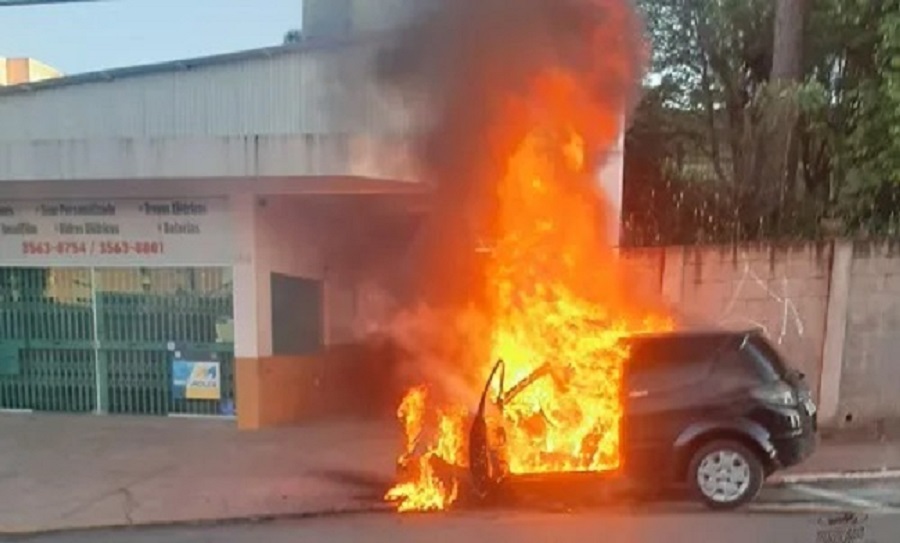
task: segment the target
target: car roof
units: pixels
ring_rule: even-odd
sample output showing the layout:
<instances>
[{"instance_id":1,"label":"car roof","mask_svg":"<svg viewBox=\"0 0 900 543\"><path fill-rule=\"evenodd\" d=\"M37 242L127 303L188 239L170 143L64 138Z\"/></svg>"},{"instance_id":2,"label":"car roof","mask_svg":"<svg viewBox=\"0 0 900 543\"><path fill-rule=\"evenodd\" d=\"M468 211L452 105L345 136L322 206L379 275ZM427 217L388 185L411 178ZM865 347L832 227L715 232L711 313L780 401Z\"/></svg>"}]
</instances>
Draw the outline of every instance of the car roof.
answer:
<instances>
[{"instance_id":1,"label":"car roof","mask_svg":"<svg viewBox=\"0 0 900 543\"><path fill-rule=\"evenodd\" d=\"M756 329L736 330L712 329L696 329L684 329L665 332L642 333L631 335L626 339L643 341L656 339L663 340L668 340L681 338L698 340L715 339L741 338L751 335L759 335L760 331Z\"/></svg>"},{"instance_id":2,"label":"car roof","mask_svg":"<svg viewBox=\"0 0 900 543\"><path fill-rule=\"evenodd\" d=\"M723 349L729 349L736 348L746 340L755 337L761 337L761 333L756 330L687 329L661 333L639 334L631 336L624 341L634 349L632 356L634 360L657 360L666 359L668 363L678 365L682 363L692 363L699 356L705 356Z\"/></svg>"}]
</instances>

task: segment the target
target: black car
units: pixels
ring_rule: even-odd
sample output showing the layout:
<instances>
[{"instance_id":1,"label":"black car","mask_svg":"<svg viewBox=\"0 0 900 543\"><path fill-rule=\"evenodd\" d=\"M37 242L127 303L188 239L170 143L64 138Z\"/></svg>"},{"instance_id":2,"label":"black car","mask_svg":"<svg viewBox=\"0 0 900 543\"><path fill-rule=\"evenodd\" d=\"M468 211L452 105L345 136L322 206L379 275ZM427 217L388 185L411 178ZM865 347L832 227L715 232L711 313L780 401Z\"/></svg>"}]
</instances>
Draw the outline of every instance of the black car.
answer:
<instances>
[{"instance_id":1,"label":"black car","mask_svg":"<svg viewBox=\"0 0 900 543\"><path fill-rule=\"evenodd\" d=\"M753 500L766 478L774 472L799 463L813 452L816 442L816 408L802 374L788 367L773 346L758 332L703 331L629 337L630 357L624 373L624 413L621 429L623 476L641 486L656 488L689 487L711 509L732 509ZM508 474L498 459L504 456L497 448L503 439L493 439L489 432L502 432L502 428L489 428L484 416L487 393L498 371L503 389L503 361L495 366L482 397L470 434L470 472L475 490L485 496L503 483ZM530 378L507 391L497 402L499 406L545 373L540 369Z\"/></svg>"}]
</instances>

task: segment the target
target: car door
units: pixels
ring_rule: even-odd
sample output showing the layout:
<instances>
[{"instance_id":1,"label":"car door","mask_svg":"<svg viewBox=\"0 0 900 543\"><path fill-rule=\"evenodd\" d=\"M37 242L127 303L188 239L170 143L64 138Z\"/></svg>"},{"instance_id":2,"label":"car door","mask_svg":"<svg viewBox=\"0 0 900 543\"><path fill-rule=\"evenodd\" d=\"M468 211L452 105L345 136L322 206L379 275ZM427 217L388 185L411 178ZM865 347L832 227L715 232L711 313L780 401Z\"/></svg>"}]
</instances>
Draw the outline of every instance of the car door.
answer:
<instances>
[{"instance_id":1,"label":"car door","mask_svg":"<svg viewBox=\"0 0 900 543\"><path fill-rule=\"evenodd\" d=\"M710 373L713 355L710 342L700 337L675 337L649 338L635 342L624 375L624 406L622 428L622 451L625 473L635 479L661 482L674 475L674 444L680 433L703 414L703 399L707 393L704 382Z\"/></svg>"}]
</instances>

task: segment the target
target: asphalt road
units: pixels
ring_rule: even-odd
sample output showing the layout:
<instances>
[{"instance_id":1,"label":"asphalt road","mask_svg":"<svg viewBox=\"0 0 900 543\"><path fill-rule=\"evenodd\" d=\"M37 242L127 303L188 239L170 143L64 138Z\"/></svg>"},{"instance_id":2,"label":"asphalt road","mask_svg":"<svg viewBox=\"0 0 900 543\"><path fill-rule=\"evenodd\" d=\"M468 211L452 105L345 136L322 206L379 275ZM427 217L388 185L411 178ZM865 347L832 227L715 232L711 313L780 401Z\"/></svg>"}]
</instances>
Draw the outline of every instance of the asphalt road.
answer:
<instances>
[{"instance_id":1,"label":"asphalt road","mask_svg":"<svg viewBox=\"0 0 900 543\"><path fill-rule=\"evenodd\" d=\"M362 541L376 543L491 541L501 543L592 541L607 543L697 542L860 543L896 543L900 538L900 479L879 481L844 481L828 483L808 483L766 488L753 506L731 513L711 513L690 502L665 501L596 505L576 507L551 503L534 503L514 509L474 510L422 515L366 514L226 525L71 532L11 538L5 540L35 543L165 543L322 542L337 543Z\"/></svg>"}]
</instances>

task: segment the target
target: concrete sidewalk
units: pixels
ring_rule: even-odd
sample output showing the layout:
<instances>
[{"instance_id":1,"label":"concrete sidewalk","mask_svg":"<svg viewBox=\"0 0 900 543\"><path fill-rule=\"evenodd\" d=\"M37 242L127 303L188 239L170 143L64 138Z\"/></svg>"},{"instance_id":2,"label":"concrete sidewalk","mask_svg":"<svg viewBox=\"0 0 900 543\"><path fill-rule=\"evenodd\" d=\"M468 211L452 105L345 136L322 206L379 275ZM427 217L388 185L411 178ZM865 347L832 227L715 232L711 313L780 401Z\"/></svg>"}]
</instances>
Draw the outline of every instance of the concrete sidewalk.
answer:
<instances>
[{"instance_id":1,"label":"concrete sidewalk","mask_svg":"<svg viewBox=\"0 0 900 543\"><path fill-rule=\"evenodd\" d=\"M213 420L39 415L0 415L0 532L25 532L103 526L229 519L262 516L314 514L379 507L380 494L392 478L399 439L397 426L390 420L382 423L346 421L292 428L239 433L231 422ZM811 460L789 473L852 471L900 467L900 446L896 443L825 443Z\"/></svg>"},{"instance_id":2,"label":"concrete sidewalk","mask_svg":"<svg viewBox=\"0 0 900 543\"><path fill-rule=\"evenodd\" d=\"M841 439L823 439L814 455L801 464L773 475L773 480L782 479L818 479L839 478L861 472L890 471L900 470L900 441L878 441L874 440L852 441Z\"/></svg>"},{"instance_id":3,"label":"concrete sidewalk","mask_svg":"<svg viewBox=\"0 0 900 543\"><path fill-rule=\"evenodd\" d=\"M379 485L390 482L400 437L394 423L333 422L328 424L257 432L238 432L231 421L188 419L36 415L0 415L0 532L24 532L89 527L221 519L352 510L378 502ZM367 496L361 496L361 486L353 479L372 480ZM335 474L344 474L344 483Z\"/></svg>"}]
</instances>

